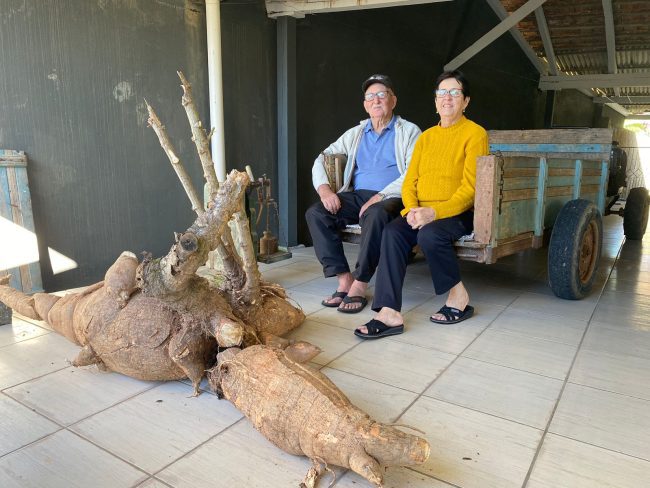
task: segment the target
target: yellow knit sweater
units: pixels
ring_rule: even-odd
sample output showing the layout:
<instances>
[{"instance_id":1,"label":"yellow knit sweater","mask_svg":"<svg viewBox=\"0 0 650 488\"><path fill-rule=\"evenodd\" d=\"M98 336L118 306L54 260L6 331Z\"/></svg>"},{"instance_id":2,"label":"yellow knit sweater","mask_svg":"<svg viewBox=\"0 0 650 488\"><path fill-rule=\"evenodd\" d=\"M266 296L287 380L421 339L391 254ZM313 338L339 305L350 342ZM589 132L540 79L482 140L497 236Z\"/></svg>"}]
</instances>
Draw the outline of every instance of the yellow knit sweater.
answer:
<instances>
[{"instance_id":1,"label":"yellow knit sweater","mask_svg":"<svg viewBox=\"0 0 650 488\"><path fill-rule=\"evenodd\" d=\"M426 130L418 139L402 186L402 197L404 208L401 215L405 216L412 207L430 207L434 209L436 220L458 215L473 207L476 178L476 157L488 154L488 139L486 131L480 126L462 116L458 122L450 127L444 128L438 125Z\"/></svg>"}]
</instances>

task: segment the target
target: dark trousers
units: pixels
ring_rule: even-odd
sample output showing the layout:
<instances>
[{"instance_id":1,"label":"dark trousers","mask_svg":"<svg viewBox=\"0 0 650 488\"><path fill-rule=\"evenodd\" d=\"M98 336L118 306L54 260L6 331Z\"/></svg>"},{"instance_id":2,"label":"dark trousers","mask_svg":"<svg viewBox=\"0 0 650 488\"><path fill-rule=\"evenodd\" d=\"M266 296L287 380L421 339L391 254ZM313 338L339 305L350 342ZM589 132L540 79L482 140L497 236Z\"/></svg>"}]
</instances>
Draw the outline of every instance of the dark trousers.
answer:
<instances>
[{"instance_id":1,"label":"dark trousers","mask_svg":"<svg viewBox=\"0 0 650 488\"><path fill-rule=\"evenodd\" d=\"M471 233L473 226L473 210L454 217L434 221L417 230L412 229L404 217L397 218L387 225L383 234L372 308L377 312L383 307L389 307L400 312L402 305L402 290L409 254L415 244L419 245L426 258L432 278L435 293L439 295L445 293L461 281L458 262L454 248L454 241L463 236Z\"/></svg>"},{"instance_id":2,"label":"dark trousers","mask_svg":"<svg viewBox=\"0 0 650 488\"><path fill-rule=\"evenodd\" d=\"M339 233L346 225L361 224L361 239L357 262L353 274L355 279L367 283L372 277L378 265L382 233L386 224L398 216L403 206L400 198L390 198L372 205L365 211L361 219L359 219L359 212L362 206L378 192L369 190L357 190L338 194L342 206L336 214L329 213L320 201L311 206L307 211L305 215L314 246L316 255L323 268L324 276L329 277L350 271Z\"/></svg>"}]
</instances>

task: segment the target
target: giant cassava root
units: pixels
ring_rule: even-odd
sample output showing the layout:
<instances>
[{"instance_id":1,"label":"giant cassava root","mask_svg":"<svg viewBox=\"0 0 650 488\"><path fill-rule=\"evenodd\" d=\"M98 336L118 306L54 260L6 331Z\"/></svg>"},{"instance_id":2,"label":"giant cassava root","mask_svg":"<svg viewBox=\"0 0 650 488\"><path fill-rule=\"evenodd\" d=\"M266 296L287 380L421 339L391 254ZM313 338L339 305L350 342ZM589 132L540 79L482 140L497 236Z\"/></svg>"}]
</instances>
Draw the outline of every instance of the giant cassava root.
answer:
<instances>
[{"instance_id":1,"label":"giant cassava root","mask_svg":"<svg viewBox=\"0 0 650 488\"><path fill-rule=\"evenodd\" d=\"M210 209L201 215L190 229L176 237L176 242L166 257L155 260L147 258L140 264L132 253L124 252L108 270L103 281L78 292L59 297L44 293L37 293L31 297L0 283L0 301L27 317L44 321L55 330L83 348L72 364L76 366L95 364L103 368L146 380L172 380L188 377L194 385L196 394L205 371L214 363L218 346L248 345L266 341L287 346L288 342L275 337L297 327L304 319L304 314L289 303L281 287L260 281L259 292L252 302L232 298L233 289L224 290L194 273L206 259L208 251L216 246L220 235L226 231L229 218L241 206L241 197L248 180L247 174L233 171L218 191ZM247 277L243 273L242 287Z\"/></svg>"},{"instance_id":2,"label":"giant cassava root","mask_svg":"<svg viewBox=\"0 0 650 488\"><path fill-rule=\"evenodd\" d=\"M219 185L208 148L208 137L201 124L192 96L190 84L179 71L184 93L182 99L207 184L209 199L205 210L161 122L152 107L148 103L149 121L180 180L197 215L195 223L183 233L175 235L175 242L167 255L157 260L147 256L140 264L133 253L124 252L107 271L104 281L61 298L40 292L31 297L0 283L0 301L27 317L45 321L55 330L83 348L73 363L77 366L93 364L143 380L170 380L189 377L198 395L199 383L206 369L214 363L217 347L245 346L262 342L286 347L290 342L279 337L301 324L305 318L303 312L290 304L283 287L262 281L258 268L247 219L243 210L244 192L250 180L245 172L232 171L223 183ZM220 280L209 281L195 274L215 249L221 261ZM231 221L237 240L231 235Z\"/></svg>"},{"instance_id":3,"label":"giant cassava root","mask_svg":"<svg viewBox=\"0 0 650 488\"><path fill-rule=\"evenodd\" d=\"M316 479L321 472L323 463L337 465L351 469L378 487L383 483L383 466L423 464L429 456L430 446L426 440L372 420L367 414L351 404L347 397L322 373L289 357L292 347L285 350L257 344L240 351L235 348L220 353L217 366L207 374L210 386L240 409L261 433L278 447L293 455L305 455L315 463L301 486L313 487ZM309 354L301 359L309 359Z\"/></svg>"}]
</instances>

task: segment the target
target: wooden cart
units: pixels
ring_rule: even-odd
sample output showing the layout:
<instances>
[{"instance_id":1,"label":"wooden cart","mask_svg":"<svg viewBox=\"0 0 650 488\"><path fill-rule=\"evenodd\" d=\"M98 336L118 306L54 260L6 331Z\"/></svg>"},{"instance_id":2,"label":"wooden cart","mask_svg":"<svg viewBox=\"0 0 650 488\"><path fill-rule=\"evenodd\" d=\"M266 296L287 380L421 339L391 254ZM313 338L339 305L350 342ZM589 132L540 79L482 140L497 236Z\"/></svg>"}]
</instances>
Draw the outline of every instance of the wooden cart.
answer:
<instances>
[{"instance_id":1,"label":"wooden cart","mask_svg":"<svg viewBox=\"0 0 650 488\"><path fill-rule=\"evenodd\" d=\"M613 129L554 129L521 131L489 131L490 155L478 158L473 239L463 239L456 243L458 258L489 264L496 262L499 258L530 248L539 248L549 241L548 262L549 285L557 296L567 299L580 299L590 292L602 249L602 216L608 214L625 186L624 167L611 168ZM645 188L631 189L624 214L627 238L641 238L646 229L648 217L648 193Z\"/></svg>"},{"instance_id":2,"label":"wooden cart","mask_svg":"<svg viewBox=\"0 0 650 488\"><path fill-rule=\"evenodd\" d=\"M613 129L550 129L552 130L489 131L490 155L478 158L473 236L460 239L455 245L459 259L491 264L503 257L531 248L539 248L548 243L548 267L549 285L557 296L566 299L580 299L587 295L592 287L602 248L602 216L609 214L625 188L625 165L616 157L618 153L613 144ZM647 188L631 188L624 209L616 212L624 217L625 236L629 239L641 239L647 228L649 201ZM343 230L345 242L359 242L361 230L357 225Z\"/></svg>"}]
</instances>

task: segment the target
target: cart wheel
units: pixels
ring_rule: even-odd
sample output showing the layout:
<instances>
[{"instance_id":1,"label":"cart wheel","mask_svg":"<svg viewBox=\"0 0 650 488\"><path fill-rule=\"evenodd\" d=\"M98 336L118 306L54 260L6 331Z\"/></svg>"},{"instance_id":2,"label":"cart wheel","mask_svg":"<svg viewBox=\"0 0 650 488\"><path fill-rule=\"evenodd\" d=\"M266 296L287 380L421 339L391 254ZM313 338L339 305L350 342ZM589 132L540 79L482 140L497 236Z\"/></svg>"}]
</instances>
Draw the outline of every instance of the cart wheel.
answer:
<instances>
[{"instance_id":1,"label":"cart wheel","mask_svg":"<svg viewBox=\"0 0 650 488\"><path fill-rule=\"evenodd\" d=\"M591 289L600 257L602 246L602 218L597 208L592 202L582 199L568 201L563 207L556 218L551 237L548 254L548 266L549 284L554 293L560 298L569 299L580 299L587 295Z\"/></svg>"},{"instance_id":2,"label":"cart wheel","mask_svg":"<svg viewBox=\"0 0 650 488\"><path fill-rule=\"evenodd\" d=\"M634 240L641 240L647 228L649 211L650 200L647 189L643 187L632 188L627 198L623 216L624 216L624 232L627 239Z\"/></svg>"}]
</instances>

